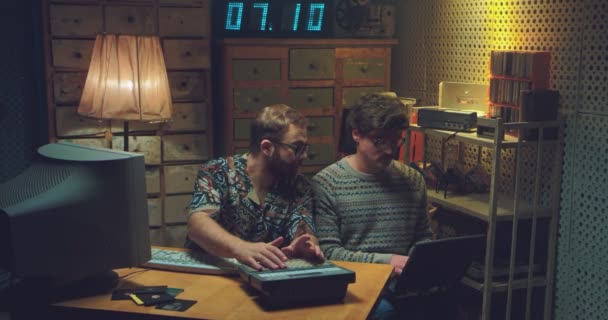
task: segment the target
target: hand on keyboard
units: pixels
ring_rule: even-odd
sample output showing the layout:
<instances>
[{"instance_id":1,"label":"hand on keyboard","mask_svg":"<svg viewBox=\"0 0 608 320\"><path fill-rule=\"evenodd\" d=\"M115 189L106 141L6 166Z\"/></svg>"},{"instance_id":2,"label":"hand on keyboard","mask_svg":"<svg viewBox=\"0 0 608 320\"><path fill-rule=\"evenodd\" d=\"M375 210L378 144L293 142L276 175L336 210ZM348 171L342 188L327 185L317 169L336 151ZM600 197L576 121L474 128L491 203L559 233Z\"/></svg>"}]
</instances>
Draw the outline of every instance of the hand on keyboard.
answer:
<instances>
[{"instance_id":1,"label":"hand on keyboard","mask_svg":"<svg viewBox=\"0 0 608 320\"><path fill-rule=\"evenodd\" d=\"M235 257L238 261L251 267L257 270L261 270L264 267L271 269L277 269L286 267L284 263L287 259L287 256L278 248L284 240L283 236L278 238L268 243L258 242L254 243L248 242L244 242L235 253Z\"/></svg>"},{"instance_id":2,"label":"hand on keyboard","mask_svg":"<svg viewBox=\"0 0 608 320\"><path fill-rule=\"evenodd\" d=\"M307 259L315 261L324 261L324 256L319 246L313 240L313 236L307 234L303 234L294 239L289 245L281 249L289 258L298 258Z\"/></svg>"}]
</instances>

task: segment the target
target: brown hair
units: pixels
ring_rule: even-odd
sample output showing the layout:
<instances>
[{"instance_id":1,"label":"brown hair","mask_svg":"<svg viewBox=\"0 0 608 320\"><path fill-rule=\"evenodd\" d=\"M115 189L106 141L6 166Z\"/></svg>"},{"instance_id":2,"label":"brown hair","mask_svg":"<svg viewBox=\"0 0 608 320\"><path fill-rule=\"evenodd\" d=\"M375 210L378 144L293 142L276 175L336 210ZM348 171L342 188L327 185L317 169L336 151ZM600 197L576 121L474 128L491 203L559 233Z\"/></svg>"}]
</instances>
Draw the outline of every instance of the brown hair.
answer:
<instances>
[{"instance_id":1,"label":"brown hair","mask_svg":"<svg viewBox=\"0 0 608 320\"><path fill-rule=\"evenodd\" d=\"M350 129L357 129L364 135L375 129L396 130L407 129L409 125L405 107L398 98L379 94L372 93L362 97L357 104L350 109L347 120Z\"/></svg>"},{"instance_id":2,"label":"brown hair","mask_svg":"<svg viewBox=\"0 0 608 320\"><path fill-rule=\"evenodd\" d=\"M288 129L289 125L293 124L300 127L306 127L308 122L306 118L299 112L295 109L285 104L275 104L263 108L251 125L250 130L251 133L250 152L255 154L260 151L260 142L265 139L277 142L281 142L284 134Z\"/></svg>"}]
</instances>

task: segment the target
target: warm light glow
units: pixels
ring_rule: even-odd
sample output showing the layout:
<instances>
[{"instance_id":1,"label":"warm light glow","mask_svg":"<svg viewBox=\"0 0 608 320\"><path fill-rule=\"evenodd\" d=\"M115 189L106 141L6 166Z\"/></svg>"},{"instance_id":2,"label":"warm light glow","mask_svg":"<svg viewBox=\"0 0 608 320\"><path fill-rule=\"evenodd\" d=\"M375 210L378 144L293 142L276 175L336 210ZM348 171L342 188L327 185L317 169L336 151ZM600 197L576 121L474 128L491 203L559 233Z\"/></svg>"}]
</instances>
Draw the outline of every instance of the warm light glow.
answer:
<instances>
[{"instance_id":1,"label":"warm light glow","mask_svg":"<svg viewBox=\"0 0 608 320\"><path fill-rule=\"evenodd\" d=\"M98 119L137 120L160 122L171 120L172 104L168 79L160 42L157 37L106 34L97 36L92 55L89 69L78 109L78 113L83 116Z\"/></svg>"}]
</instances>

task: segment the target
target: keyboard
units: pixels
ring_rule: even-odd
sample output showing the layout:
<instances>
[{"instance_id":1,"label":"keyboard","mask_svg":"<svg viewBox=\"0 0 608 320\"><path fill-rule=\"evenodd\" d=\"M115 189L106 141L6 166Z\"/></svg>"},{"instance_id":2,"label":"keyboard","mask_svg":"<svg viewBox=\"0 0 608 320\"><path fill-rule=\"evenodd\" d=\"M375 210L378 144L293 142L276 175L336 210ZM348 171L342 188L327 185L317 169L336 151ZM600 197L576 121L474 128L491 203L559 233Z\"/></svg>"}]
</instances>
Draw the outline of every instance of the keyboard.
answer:
<instances>
[{"instance_id":1,"label":"keyboard","mask_svg":"<svg viewBox=\"0 0 608 320\"><path fill-rule=\"evenodd\" d=\"M145 267L167 270L186 272L205 274L234 274L238 273L238 267L240 264L236 259L230 258L224 258L215 256L199 251L186 251L161 248L151 248L152 259L142 265Z\"/></svg>"},{"instance_id":2,"label":"keyboard","mask_svg":"<svg viewBox=\"0 0 608 320\"><path fill-rule=\"evenodd\" d=\"M305 302L335 302L344 298L348 284L355 282L355 272L338 266L329 261L325 261L321 263L316 263L301 259L291 259L285 262L287 268L274 270L268 269L257 270L245 265L239 265L239 272L242 279L252 287L261 293L261 299L273 305L281 305Z\"/></svg>"}]
</instances>

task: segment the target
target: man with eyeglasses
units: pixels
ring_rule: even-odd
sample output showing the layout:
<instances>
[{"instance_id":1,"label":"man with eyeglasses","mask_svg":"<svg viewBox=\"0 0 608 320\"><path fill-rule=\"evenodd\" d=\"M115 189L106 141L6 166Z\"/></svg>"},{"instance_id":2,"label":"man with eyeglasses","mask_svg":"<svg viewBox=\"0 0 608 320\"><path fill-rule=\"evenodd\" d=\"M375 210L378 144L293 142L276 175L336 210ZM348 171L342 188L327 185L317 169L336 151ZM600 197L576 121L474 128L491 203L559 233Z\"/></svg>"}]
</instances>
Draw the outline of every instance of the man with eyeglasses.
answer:
<instances>
[{"instance_id":1,"label":"man with eyeglasses","mask_svg":"<svg viewBox=\"0 0 608 320\"><path fill-rule=\"evenodd\" d=\"M385 263L393 266L394 276L399 275L403 269L408 259L408 253L413 244L419 241L430 239L432 235L427 214L427 199L425 183L422 175L412 168L393 159L396 149L403 145L403 133L408 127L408 121L404 107L397 98L376 94L363 96L358 104L351 108L347 120L356 148L355 154L347 156L316 174L312 181L315 192L315 221L322 250L328 259L373 263ZM389 299L382 299L372 316L379 319L394 318L401 319L404 315L397 314Z\"/></svg>"},{"instance_id":2,"label":"man with eyeglasses","mask_svg":"<svg viewBox=\"0 0 608 320\"><path fill-rule=\"evenodd\" d=\"M308 151L307 120L293 108L281 104L264 107L251 125L251 139L248 154L210 160L200 167L196 180L190 209L186 247L203 250L218 256L235 258L240 262L259 270L263 268L277 269L286 267L284 262L290 258L325 259L316 240L312 214L312 192L309 182L297 171Z\"/></svg>"}]
</instances>

